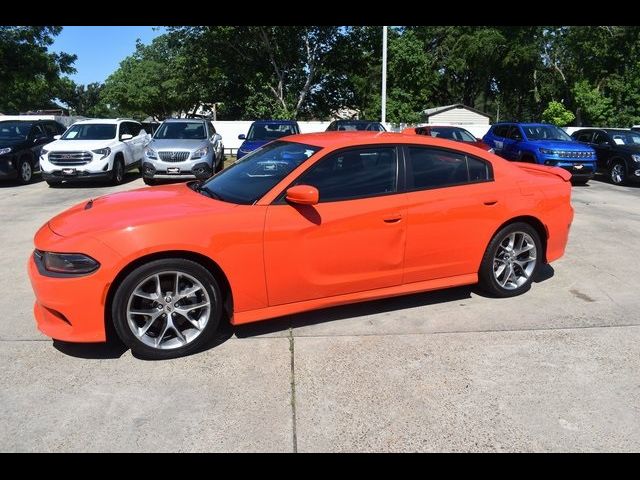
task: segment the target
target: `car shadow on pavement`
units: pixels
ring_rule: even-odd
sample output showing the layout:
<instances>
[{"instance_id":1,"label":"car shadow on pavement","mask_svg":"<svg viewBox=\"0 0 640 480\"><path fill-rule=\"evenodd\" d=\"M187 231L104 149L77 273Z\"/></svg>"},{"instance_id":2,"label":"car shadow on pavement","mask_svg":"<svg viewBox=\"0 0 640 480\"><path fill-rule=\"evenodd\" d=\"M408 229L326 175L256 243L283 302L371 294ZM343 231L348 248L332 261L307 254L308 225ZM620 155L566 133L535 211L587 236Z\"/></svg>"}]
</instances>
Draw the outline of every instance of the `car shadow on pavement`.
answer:
<instances>
[{"instance_id":1,"label":"car shadow on pavement","mask_svg":"<svg viewBox=\"0 0 640 480\"><path fill-rule=\"evenodd\" d=\"M0 188L18 188L26 186L43 182L43 178L39 173L35 173L32 178L31 182L27 185L23 185L18 183L14 180L8 180L4 179L0 180Z\"/></svg>"},{"instance_id":2,"label":"car shadow on pavement","mask_svg":"<svg viewBox=\"0 0 640 480\"><path fill-rule=\"evenodd\" d=\"M115 359L119 358L127 351L127 347L119 341L110 341L106 343L75 343L65 342L57 340L53 340L53 345L55 349L66 355L78 358L89 359Z\"/></svg>"}]
</instances>

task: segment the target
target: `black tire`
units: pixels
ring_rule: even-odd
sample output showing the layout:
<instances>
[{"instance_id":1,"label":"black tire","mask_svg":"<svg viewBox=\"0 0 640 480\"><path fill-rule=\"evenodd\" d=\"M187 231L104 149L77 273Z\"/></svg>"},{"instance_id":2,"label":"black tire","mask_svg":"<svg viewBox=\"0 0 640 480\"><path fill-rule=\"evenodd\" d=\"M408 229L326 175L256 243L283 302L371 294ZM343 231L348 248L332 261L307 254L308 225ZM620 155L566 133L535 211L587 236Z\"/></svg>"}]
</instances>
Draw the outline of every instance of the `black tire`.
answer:
<instances>
[{"instance_id":1,"label":"black tire","mask_svg":"<svg viewBox=\"0 0 640 480\"><path fill-rule=\"evenodd\" d=\"M222 297L220 288L215 278L209 271L199 264L190 260L175 258L173 259L162 259L151 261L137 268L127 275L116 291L111 306L111 312L113 325L118 336L138 357L149 359L166 359L179 357L191 354L199 350L210 342L218 329L222 313ZM154 348L144 343L132 332L127 320L127 305L134 289L148 277L160 273L174 271L184 273L193 277L202 284L209 297L211 306L209 316L206 324L199 334L190 342L183 346L169 349ZM156 321L163 322L162 318Z\"/></svg>"},{"instance_id":2,"label":"black tire","mask_svg":"<svg viewBox=\"0 0 640 480\"><path fill-rule=\"evenodd\" d=\"M539 234L530 224L522 222L516 222L506 226L496 233L489 243L482 259L479 271L479 286L486 292L495 297L511 297L519 295L529 290L533 279L538 269L544 254ZM525 233L531 237L535 245L536 251L534 266L525 282L516 288L510 289L504 287L500 285L494 275L494 259L501 243L511 234L521 232Z\"/></svg>"},{"instance_id":3,"label":"black tire","mask_svg":"<svg viewBox=\"0 0 640 480\"><path fill-rule=\"evenodd\" d=\"M17 173L18 171L17 182L22 185L27 184L31 182L33 178L33 167L29 158L24 157L19 160L17 167Z\"/></svg>"},{"instance_id":4,"label":"black tire","mask_svg":"<svg viewBox=\"0 0 640 480\"><path fill-rule=\"evenodd\" d=\"M157 185L157 180L150 178L143 177L143 181L146 185L151 186Z\"/></svg>"},{"instance_id":5,"label":"black tire","mask_svg":"<svg viewBox=\"0 0 640 480\"><path fill-rule=\"evenodd\" d=\"M46 179L48 180L45 180L49 187L54 188L61 186L62 182L57 180L52 180Z\"/></svg>"},{"instance_id":6,"label":"black tire","mask_svg":"<svg viewBox=\"0 0 640 480\"><path fill-rule=\"evenodd\" d=\"M608 173L609 180L612 184L617 185L623 185L627 182L626 164L621 160L616 160L611 163Z\"/></svg>"},{"instance_id":7,"label":"black tire","mask_svg":"<svg viewBox=\"0 0 640 480\"><path fill-rule=\"evenodd\" d=\"M111 181L112 185L121 185L124 181L125 175L124 160L120 157L116 157L113 166L111 176Z\"/></svg>"},{"instance_id":8,"label":"black tire","mask_svg":"<svg viewBox=\"0 0 640 480\"><path fill-rule=\"evenodd\" d=\"M224 166L224 163L222 158L220 158L216 164L214 169L214 173L217 173L223 170Z\"/></svg>"},{"instance_id":9,"label":"black tire","mask_svg":"<svg viewBox=\"0 0 640 480\"><path fill-rule=\"evenodd\" d=\"M577 186L582 186L586 185L589 181L591 179L587 178L585 179L572 179L571 181L572 185Z\"/></svg>"}]
</instances>

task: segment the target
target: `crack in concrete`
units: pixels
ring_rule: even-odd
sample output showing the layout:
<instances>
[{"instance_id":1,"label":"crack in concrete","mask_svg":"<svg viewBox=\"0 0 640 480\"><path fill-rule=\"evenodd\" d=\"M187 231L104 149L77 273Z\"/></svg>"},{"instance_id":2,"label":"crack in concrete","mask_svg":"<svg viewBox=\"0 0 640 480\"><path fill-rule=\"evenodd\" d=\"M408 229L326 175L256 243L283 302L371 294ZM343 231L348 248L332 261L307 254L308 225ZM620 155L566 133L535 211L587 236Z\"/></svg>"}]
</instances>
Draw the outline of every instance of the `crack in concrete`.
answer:
<instances>
[{"instance_id":1,"label":"crack in concrete","mask_svg":"<svg viewBox=\"0 0 640 480\"><path fill-rule=\"evenodd\" d=\"M290 378L291 398L290 402L292 411L292 439L293 453L297 453L297 424L296 413L295 368L295 362L294 358L295 354L295 345L292 326L289 329L289 342L290 358L291 374Z\"/></svg>"}]
</instances>

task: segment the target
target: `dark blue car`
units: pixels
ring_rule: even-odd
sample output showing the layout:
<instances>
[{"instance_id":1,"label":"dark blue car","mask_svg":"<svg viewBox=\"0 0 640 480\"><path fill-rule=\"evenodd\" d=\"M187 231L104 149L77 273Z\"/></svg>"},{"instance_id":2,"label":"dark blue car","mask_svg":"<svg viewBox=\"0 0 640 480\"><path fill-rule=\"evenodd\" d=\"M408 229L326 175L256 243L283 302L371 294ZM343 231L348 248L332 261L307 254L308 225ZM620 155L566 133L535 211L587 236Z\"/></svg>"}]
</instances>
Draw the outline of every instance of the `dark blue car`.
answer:
<instances>
[{"instance_id":1,"label":"dark blue car","mask_svg":"<svg viewBox=\"0 0 640 480\"><path fill-rule=\"evenodd\" d=\"M237 137L241 140L244 140L237 152L237 160L247 154L271 141L278 139L284 136L297 134L301 133L297 121L287 120L259 120L253 122L250 127L247 135L242 134Z\"/></svg>"},{"instance_id":2,"label":"dark blue car","mask_svg":"<svg viewBox=\"0 0 640 480\"><path fill-rule=\"evenodd\" d=\"M594 176L596 169L596 158L595 151L590 147L575 141L563 130L551 124L525 123L498 123L493 125L483 138L484 142L494 149L495 153L508 160L535 163L563 168L572 174L572 183L577 184L585 184Z\"/></svg>"}]
</instances>

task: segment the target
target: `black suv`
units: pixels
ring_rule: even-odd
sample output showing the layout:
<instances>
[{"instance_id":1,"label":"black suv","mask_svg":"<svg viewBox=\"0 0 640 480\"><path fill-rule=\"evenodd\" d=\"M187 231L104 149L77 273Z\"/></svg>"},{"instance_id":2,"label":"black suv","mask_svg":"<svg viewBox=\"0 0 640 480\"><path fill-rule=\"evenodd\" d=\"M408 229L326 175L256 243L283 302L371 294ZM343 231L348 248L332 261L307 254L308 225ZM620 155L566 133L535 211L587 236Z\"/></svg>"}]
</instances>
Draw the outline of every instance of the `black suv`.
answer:
<instances>
[{"instance_id":1,"label":"black suv","mask_svg":"<svg viewBox=\"0 0 640 480\"><path fill-rule=\"evenodd\" d=\"M572 137L578 141L590 145L596 152L598 170L607 174L611 182L619 186L629 181L640 181L640 132L624 129L600 129L590 128L578 130L572 133Z\"/></svg>"},{"instance_id":2,"label":"black suv","mask_svg":"<svg viewBox=\"0 0 640 480\"><path fill-rule=\"evenodd\" d=\"M52 120L0 120L0 179L14 179L23 184L29 183L33 176L34 171L39 170L39 158L42 147L54 140L54 136L60 135L67 129L61 124Z\"/></svg>"},{"instance_id":3,"label":"black suv","mask_svg":"<svg viewBox=\"0 0 640 480\"><path fill-rule=\"evenodd\" d=\"M362 120L335 120L330 123L326 130L327 131L386 131L385 127L379 122L374 121Z\"/></svg>"}]
</instances>

